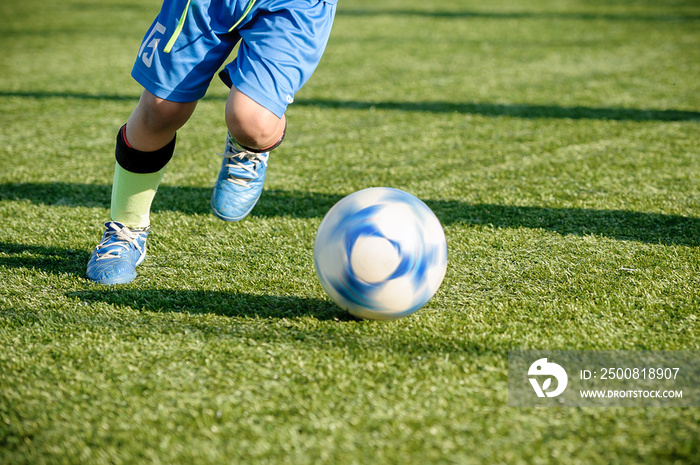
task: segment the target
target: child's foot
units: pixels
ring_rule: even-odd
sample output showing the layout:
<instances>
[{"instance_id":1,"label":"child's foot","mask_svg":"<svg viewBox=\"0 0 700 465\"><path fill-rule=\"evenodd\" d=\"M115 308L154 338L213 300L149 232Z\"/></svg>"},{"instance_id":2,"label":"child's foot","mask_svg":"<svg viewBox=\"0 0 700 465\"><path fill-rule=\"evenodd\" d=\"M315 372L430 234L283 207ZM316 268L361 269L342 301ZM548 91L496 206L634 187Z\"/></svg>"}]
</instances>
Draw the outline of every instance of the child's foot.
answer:
<instances>
[{"instance_id":1,"label":"child's foot","mask_svg":"<svg viewBox=\"0 0 700 465\"><path fill-rule=\"evenodd\" d=\"M219 175L213 190L211 204L214 214L222 220L232 222L239 221L249 214L256 204L262 193L269 155L269 152L261 153L255 153L244 149L237 145L229 136L227 142Z\"/></svg>"},{"instance_id":2,"label":"child's foot","mask_svg":"<svg viewBox=\"0 0 700 465\"><path fill-rule=\"evenodd\" d=\"M135 268L144 260L146 253L146 240L149 233L148 228L142 229L131 229L118 222L111 221L105 224L106 230L101 241L95 249L87 266L87 279L103 284L124 284L133 280L137 275Z\"/></svg>"}]
</instances>

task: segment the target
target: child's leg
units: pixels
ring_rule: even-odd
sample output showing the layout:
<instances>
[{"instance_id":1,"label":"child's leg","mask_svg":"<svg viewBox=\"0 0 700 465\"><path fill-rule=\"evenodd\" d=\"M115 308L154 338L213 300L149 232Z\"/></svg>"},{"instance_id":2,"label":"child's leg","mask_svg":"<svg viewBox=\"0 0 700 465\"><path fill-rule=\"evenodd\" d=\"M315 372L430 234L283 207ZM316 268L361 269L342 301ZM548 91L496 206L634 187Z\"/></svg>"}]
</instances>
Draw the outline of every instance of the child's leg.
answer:
<instances>
[{"instance_id":1,"label":"child's leg","mask_svg":"<svg viewBox=\"0 0 700 465\"><path fill-rule=\"evenodd\" d=\"M129 282L136 277L135 268L144 260L146 239L148 233L150 207L164 170L174 151L176 131L189 119L199 99L204 96L211 80L235 45L236 37L229 34L220 35L209 23L213 19L209 15L212 5L219 6L219 0L199 0L189 9L190 2L181 0L164 0L161 10L144 37L131 74L146 89L126 125L119 131L116 148L116 163L112 193L111 218L101 241L95 249L87 266L87 278L105 284L117 284Z\"/></svg>"},{"instance_id":2,"label":"child's leg","mask_svg":"<svg viewBox=\"0 0 700 465\"><path fill-rule=\"evenodd\" d=\"M221 169L212 193L212 209L218 217L227 221L238 221L250 213L261 195L270 151L280 144L285 135L286 123L285 113L287 106L293 102L295 93L304 85L316 68L328 41L335 13L335 4L327 2L300 2L293 0L281 0L272 7L264 2L259 4L242 23L239 32L241 39L236 58L219 74L231 89L226 104L226 121L229 133Z\"/></svg>"},{"instance_id":3,"label":"child's leg","mask_svg":"<svg viewBox=\"0 0 700 465\"><path fill-rule=\"evenodd\" d=\"M105 284L121 284L129 282L136 277L135 269L146 256L146 240L149 233L151 204L161 180L164 169L174 153L176 131L189 119L197 103L176 103L157 98L148 91L144 91L139 103L127 122L118 132L115 152L116 162L111 202L111 221L106 224L106 230L100 243L95 249L87 266L87 276L90 280Z\"/></svg>"},{"instance_id":4,"label":"child's leg","mask_svg":"<svg viewBox=\"0 0 700 465\"><path fill-rule=\"evenodd\" d=\"M227 140L220 171L212 193L211 204L214 214L221 219L232 222L245 218L255 206L262 193L270 151L280 145L284 138L286 126L286 116L279 117L232 86L227 100L226 109L226 121L228 129Z\"/></svg>"},{"instance_id":5,"label":"child's leg","mask_svg":"<svg viewBox=\"0 0 700 465\"><path fill-rule=\"evenodd\" d=\"M111 203L111 219L130 228L147 228L150 224L150 208L166 166L173 155L176 131L188 120L195 108L197 102L181 103L168 101L157 97L145 90L137 106L117 137L116 154L117 161L115 169Z\"/></svg>"}]
</instances>

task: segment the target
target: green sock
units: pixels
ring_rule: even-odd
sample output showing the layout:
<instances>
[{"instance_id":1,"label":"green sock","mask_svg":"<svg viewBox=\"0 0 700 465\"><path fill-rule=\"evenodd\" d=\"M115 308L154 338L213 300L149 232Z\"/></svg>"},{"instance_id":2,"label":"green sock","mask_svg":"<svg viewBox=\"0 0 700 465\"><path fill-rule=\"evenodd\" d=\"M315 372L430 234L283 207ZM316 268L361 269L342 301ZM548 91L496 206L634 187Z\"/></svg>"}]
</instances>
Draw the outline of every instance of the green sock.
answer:
<instances>
[{"instance_id":1,"label":"green sock","mask_svg":"<svg viewBox=\"0 0 700 465\"><path fill-rule=\"evenodd\" d=\"M156 172L144 174L129 172L116 163L112 190L111 205L111 219L123 224L131 229L138 229L150 226L150 213L151 205L166 167Z\"/></svg>"}]
</instances>

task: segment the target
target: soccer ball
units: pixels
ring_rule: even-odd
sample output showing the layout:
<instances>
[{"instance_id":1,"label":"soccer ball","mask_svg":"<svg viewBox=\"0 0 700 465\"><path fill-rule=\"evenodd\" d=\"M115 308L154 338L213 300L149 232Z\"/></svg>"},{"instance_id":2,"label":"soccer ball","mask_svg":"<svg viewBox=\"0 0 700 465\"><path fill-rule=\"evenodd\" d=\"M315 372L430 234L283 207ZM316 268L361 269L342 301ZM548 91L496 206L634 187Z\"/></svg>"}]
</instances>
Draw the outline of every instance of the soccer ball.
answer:
<instances>
[{"instance_id":1,"label":"soccer ball","mask_svg":"<svg viewBox=\"0 0 700 465\"><path fill-rule=\"evenodd\" d=\"M447 255L446 239L440 222L428 206L411 194L394 188L379 187L361 190L343 198L328 211L317 231L314 249L314 256L317 275L323 288L336 304L358 318L378 320L393 320L412 314L426 304L433 296L441 284L446 271Z\"/></svg>"}]
</instances>

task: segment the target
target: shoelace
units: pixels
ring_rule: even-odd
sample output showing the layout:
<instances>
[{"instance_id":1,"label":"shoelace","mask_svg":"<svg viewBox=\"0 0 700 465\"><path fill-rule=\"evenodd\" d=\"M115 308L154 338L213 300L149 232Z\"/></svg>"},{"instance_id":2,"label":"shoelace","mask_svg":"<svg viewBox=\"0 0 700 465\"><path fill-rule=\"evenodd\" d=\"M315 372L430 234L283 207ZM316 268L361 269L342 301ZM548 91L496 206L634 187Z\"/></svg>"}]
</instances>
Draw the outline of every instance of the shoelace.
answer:
<instances>
[{"instance_id":1,"label":"shoelace","mask_svg":"<svg viewBox=\"0 0 700 465\"><path fill-rule=\"evenodd\" d=\"M249 185L250 181L260 176L257 172L259 165L267 166L269 155L268 153L257 153L245 151L241 152L227 152L219 155L229 159L226 164L226 168L236 168L241 169L251 174L253 178L241 178L232 176L229 171L228 181L244 187L250 187ZM252 166L249 164L243 164L247 161L252 162Z\"/></svg>"},{"instance_id":2,"label":"shoelace","mask_svg":"<svg viewBox=\"0 0 700 465\"><path fill-rule=\"evenodd\" d=\"M99 249L108 244L111 247L115 246L120 247L125 250L114 249L111 249L103 253L96 253L96 259L101 260L106 259L119 258L122 252L130 247L130 243L134 245L140 253L144 253L141 246L138 242L139 234L145 230L139 230L139 232L135 232L126 227L120 227L113 222L107 224L108 230L103 239L97 247ZM110 243L116 235L117 240Z\"/></svg>"}]
</instances>

